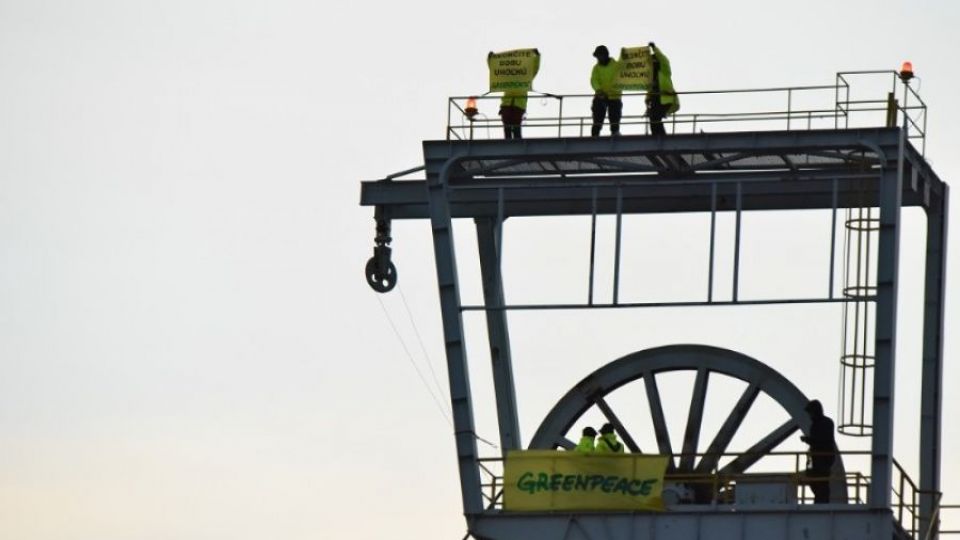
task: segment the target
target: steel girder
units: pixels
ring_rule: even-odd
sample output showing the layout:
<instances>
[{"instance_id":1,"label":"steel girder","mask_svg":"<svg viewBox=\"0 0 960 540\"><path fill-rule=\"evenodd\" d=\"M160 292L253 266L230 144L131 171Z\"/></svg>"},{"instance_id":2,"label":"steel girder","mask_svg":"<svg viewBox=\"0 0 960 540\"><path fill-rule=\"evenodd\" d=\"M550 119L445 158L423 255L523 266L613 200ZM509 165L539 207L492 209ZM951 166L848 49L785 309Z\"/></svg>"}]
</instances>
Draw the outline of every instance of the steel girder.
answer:
<instances>
[{"instance_id":1,"label":"steel girder","mask_svg":"<svg viewBox=\"0 0 960 540\"><path fill-rule=\"evenodd\" d=\"M881 168L896 167L900 155L899 128L864 130L712 134L661 138L625 137L614 139L543 139L516 141L428 141L424 143L427 176L437 175L440 165L449 163L449 207L452 218L496 217L500 204L504 216L590 215L596 196L598 214L615 213L616 191L621 190L623 213L652 213L710 211L712 185L717 185L717 210L730 210L738 184L742 192L742 210L829 209L835 202L840 209L874 204ZM424 219L428 217L426 180L390 180L363 182L360 205L379 206L387 219ZM936 206L945 188L921 156L908 142L903 149L903 206ZM641 157L664 163L688 156L727 155L779 158L759 166L734 166L729 159L720 158L686 166L647 171L629 164L616 168L611 160ZM463 163L489 161L516 164L539 164L561 160L568 163L594 162L601 158L610 166L595 170L551 172L541 166L490 176L486 168L464 169ZM835 161L806 166L778 159L785 154L819 156L826 154L847 156ZM860 160L851 157L855 151L864 154Z\"/></svg>"}]
</instances>

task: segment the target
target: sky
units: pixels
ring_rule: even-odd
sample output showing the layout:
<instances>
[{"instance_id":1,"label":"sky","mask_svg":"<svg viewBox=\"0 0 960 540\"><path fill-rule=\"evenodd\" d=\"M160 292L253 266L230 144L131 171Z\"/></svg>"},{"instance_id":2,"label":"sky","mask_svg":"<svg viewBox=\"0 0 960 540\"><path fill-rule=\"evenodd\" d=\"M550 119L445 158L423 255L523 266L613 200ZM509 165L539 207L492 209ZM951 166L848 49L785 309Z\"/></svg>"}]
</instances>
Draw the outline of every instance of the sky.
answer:
<instances>
[{"instance_id":1,"label":"sky","mask_svg":"<svg viewBox=\"0 0 960 540\"><path fill-rule=\"evenodd\" d=\"M832 84L836 71L895 68L911 59L929 112L927 157L948 184L960 174L960 105L956 103L959 5L947 0L780 3L767 1L627 3L490 2L458 5L436 1L332 4L285 1L1 1L0 6L0 537L33 540L326 538L461 538L464 533L447 391L429 226L424 222L395 223L393 248L401 285L379 298L362 279L375 232L371 209L358 207L360 184L422 163L421 140L444 138L448 96L485 92L487 51L537 46L543 55L536 87L551 93L587 93L594 46L617 47L656 41L670 58L678 91ZM526 442L557 399L589 372L629 352L672 343L693 342L731 348L769 363L836 416L840 313L836 306L633 310L596 313L517 313L510 316L522 436ZM579 297L590 238L588 220L509 220L504 248L507 297L513 300ZM703 288L704 216L628 219L624 293L635 298L689 294ZM823 272L823 214L744 216L743 293L760 296L795 285L802 292L810 272ZM923 215L905 209L902 249L896 408L895 457L916 477ZM959 289L948 279L945 355L944 500L959 503L960 446L957 351ZM464 316L479 435L496 443L496 426L482 316ZM480 293L472 226L455 225L464 301L477 301ZM600 257L611 258L612 223L601 221ZM960 264L955 233L948 249L951 278ZM665 385L683 401L684 379ZM862 448L863 440L842 437L841 447ZM743 435L762 434L765 417ZM546 104L531 98L530 116ZM498 451L481 442L485 456Z\"/></svg>"}]
</instances>

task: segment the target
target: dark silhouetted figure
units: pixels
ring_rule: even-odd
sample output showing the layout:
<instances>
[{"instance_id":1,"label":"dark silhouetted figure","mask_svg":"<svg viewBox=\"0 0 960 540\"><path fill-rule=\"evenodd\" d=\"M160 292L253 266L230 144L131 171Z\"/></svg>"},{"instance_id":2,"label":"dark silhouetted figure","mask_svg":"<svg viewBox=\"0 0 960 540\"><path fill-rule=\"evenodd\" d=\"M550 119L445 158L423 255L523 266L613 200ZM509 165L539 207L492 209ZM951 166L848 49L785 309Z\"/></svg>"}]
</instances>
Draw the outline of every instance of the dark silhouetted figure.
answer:
<instances>
[{"instance_id":1,"label":"dark silhouetted figure","mask_svg":"<svg viewBox=\"0 0 960 540\"><path fill-rule=\"evenodd\" d=\"M830 503L830 476L833 465L836 459L837 449L834 436L834 422L824 415L822 404L817 400L811 400L805 408L811 419L809 435L801 437L801 440L809 445L809 467L806 472L807 482L813 492L815 504Z\"/></svg>"}]
</instances>

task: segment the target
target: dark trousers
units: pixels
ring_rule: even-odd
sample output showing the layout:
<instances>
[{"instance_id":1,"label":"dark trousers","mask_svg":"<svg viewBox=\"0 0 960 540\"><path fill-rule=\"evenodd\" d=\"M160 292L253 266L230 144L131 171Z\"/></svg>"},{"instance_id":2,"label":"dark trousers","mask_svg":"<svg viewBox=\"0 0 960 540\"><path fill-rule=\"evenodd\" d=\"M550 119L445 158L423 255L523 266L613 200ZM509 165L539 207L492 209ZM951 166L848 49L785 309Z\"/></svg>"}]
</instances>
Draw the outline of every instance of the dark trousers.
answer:
<instances>
[{"instance_id":1,"label":"dark trousers","mask_svg":"<svg viewBox=\"0 0 960 540\"><path fill-rule=\"evenodd\" d=\"M503 123L505 139L522 139L521 126L523 115L525 110L519 107L509 105L501 106L499 113Z\"/></svg>"},{"instance_id":2,"label":"dark trousers","mask_svg":"<svg viewBox=\"0 0 960 540\"><path fill-rule=\"evenodd\" d=\"M591 108L593 123L591 130L591 136L599 136L605 117L609 111L610 130L612 134L617 135L620 131L620 123L623 105L621 99L610 99L598 97L594 97Z\"/></svg>"},{"instance_id":3,"label":"dark trousers","mask_svg":"<svg viewBox=\"0 0 960 540\"><path fill-rule=\"evenodd\" d=\"M649 121L651 134L656 135L666 135L666 131L663 124L663 120L666 115L667 107L660 103L659 99L655 99L647 102L647 114Z\"/></svg>"},{"instance_id":4,"label":"dark trousers","mask_svg":"<svg viewBox=\"0 0 960 540\"><path fill-rule=\"evenodd\" d=\"M830 476L834 460L834 456L814 456L811 460L811 465L807 472L807 482L813 492L815 504L822 504L829 503L831 495L830 482Z\"/></svg>"}]
</instances>

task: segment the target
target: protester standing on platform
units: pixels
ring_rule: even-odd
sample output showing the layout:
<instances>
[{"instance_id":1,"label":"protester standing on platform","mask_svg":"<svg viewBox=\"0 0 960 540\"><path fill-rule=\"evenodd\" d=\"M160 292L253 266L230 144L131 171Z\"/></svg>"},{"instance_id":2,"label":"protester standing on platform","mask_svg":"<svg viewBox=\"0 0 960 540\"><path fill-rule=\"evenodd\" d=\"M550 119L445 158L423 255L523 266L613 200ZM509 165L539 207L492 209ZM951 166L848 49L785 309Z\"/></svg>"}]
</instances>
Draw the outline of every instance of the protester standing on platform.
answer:
<instances>
[{"instance_id":1,"label":"protester standing on platform","mask_svg":"<svg viewBox=\"0 0 960 540\"><path fill-rule=\"evenodd\" d=\"M672 81L672 73L669 60L652 41L649 44L653 58L652 63L653 73L651 87L646 98L647 114L650 124L650 130L652 135L665 135L666 131L663 125L663 120L667 115L675 113L679 108L679 99L675 92Z\"/></svg>"},{"instance_id":2,"label":"protester standing on platform","mask_svg":"<svg viewBox=\"0 0 960 540\"><path fill-rule=\"evenodd\" d=\"M620 135L620 121L622 114L622 91L616 87L616 83L619 70L619 62L611 58L607 46L600 45L595 48L593 55L597 61L593 68L591 75L591 85L595 93L591 107L593 124L591 130L591 136L599 136L601 131L605 116L609 115L611 135L616 136Z\"/></svg>"},{"instance_id":3,"label":"protester standing on platform","mask_svg":"<svg viewBox=\"0 0 960 540\"><path fill-rule=\"evenodd\" d=\"M815 504L830 503L830 477L833 465L836 459L837 449L834 434L834 422L824 414L822 404L817 400L811 400L804 409L811 418L809 435L802 436L801 440L809 445L809 467L806 472L807 482L813 492Z\"/></svg>"}]
</instances>

